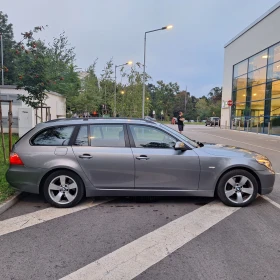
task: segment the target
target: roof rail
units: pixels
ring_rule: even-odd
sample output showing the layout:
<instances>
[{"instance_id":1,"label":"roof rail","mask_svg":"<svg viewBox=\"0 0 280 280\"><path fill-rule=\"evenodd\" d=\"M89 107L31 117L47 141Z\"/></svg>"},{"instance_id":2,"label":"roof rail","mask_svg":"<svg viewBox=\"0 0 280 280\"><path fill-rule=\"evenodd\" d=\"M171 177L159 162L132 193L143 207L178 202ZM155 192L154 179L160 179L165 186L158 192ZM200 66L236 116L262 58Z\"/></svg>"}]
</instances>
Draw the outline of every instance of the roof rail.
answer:
<instances>
[{"instance_id":1,"label":"roof rail","mask_svg":"<svg viewBox=\"0 0 280 280\"><path fill-rule=\"evenodd\" d=\"M83 120L83 121L92 120L111 120L109 119L116 120L126 120L130 119L135 120L144 121L152 123L157 122L151 118L143 118L145 119L139 118L133 118L125 117L113 118L115 117L109 118L95 117L81 118L75 117L71 117L73 118L63 118L55 119L47 121L45 122L48 123L53 122L66 121Z\"/></svg>"}]
</instances>

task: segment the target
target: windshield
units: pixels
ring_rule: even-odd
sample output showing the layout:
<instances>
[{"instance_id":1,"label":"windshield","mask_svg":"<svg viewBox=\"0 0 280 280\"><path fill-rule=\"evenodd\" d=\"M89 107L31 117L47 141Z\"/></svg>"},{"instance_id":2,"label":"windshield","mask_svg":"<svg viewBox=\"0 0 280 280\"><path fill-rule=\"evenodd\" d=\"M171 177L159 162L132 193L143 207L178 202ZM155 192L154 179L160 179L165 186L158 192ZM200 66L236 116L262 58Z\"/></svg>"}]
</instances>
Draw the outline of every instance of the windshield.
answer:
<instances>
[{"instance_id":1,"label":"windshield","mask_svg":"<svg viewBox=\"0 0 280 280\"><path fill-rule=\"evenodd\" d=\"M198 144L187 137L185 135L181 134L175 130L163 124L160 124L160 126L165 127L163 128L167 130L179 138L181 138L182 139L193 147L197 148L201 147Z\"/></svg>"}]
</instances>

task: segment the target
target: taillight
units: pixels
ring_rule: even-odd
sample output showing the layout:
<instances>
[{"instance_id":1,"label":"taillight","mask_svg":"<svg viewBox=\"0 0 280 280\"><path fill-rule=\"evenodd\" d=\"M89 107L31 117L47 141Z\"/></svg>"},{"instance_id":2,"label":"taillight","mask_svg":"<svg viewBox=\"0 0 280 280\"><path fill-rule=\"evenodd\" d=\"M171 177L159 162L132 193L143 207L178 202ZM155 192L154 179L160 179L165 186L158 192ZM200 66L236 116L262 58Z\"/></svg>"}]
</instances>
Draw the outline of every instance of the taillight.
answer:
<instances>
[{"instance_id":1,"label":"taillight","mask_svg":"<svg viewBox=\"0 0 280 280\"><path fill-rule=\"evenodd\" d=\"M10 159L9 159L10 161L10 165L24 165L21 159L17 153L11 153L10 155Z\"/></svg>"}]
</instances>

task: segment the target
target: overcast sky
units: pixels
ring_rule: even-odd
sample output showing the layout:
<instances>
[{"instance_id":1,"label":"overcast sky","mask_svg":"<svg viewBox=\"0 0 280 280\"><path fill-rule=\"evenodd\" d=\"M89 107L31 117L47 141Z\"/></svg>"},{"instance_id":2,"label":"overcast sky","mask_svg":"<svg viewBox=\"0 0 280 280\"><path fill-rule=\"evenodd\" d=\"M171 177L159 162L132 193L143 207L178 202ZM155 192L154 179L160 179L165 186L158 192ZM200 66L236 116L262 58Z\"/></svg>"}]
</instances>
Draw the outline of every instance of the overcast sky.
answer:
<instances>
[{"instance_id":1,"label":"overcast sky","mask_svg":"<svg viewBox=\"0 0 280 280\"><path fill-rule=\"evenodd\" d=\"M165 82L178 82L182 89L188 87L188 91L198 97L207 94L213 86L222 86L224 45L231 39L274 5L279 1L273 0L121 0L25 0L1 1L0 9L9 16L9 20L14 26L15 39L20 39L20 33L38 25L49 25L48 29L39 35L48 41L61 32L65 31L71 43L76 49L76 66L86 69L98 57L97 73L99 74L108 60L113 57L115 64L122 64L129 60L143 62L143 46L144 32L170 24L174 26L173 30L168 30L148 34L147 43L147 71L152 77L154 82L161 79Z\"/></svg>"}]
</instances>

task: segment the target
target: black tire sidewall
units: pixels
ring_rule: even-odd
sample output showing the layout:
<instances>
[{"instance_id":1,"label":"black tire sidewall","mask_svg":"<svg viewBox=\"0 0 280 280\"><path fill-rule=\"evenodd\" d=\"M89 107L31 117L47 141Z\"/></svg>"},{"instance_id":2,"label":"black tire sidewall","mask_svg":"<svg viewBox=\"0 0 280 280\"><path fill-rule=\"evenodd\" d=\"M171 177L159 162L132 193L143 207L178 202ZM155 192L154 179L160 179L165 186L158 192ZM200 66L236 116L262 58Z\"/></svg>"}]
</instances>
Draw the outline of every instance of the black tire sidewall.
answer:
<instances>
[{"instance_id":1,"label":"black tire sidewall","mask_svg":"<svg viewBox=\"0 0 280 280\"><path fill-rule=\"evenodd\" d=\"M48 176L44 183L43 192L44 196L48 203L58 208L67 208L72 207L78 204L84 196L85 191L84 190L84 185L82 179L75 173L71 171L67 170L57 170L59 171L55 171ZM50 182L55 178L62 175L63 175L71 177L76 183L78 187L78 193L76 197L72 202L64 204L60 204L53 201L49 194L48 189Z\"/></svg>"},{"instance_id":2,"label":"black tire sidewall","mask_svg":"<svg viewBox=\"0 0 280 280\"><path fill-rule=\"evenodd\" d=\"M258 183L254 175L252 174L248 171L240 169L236 169L230 171L223 175L219 181L217 188L217 192L218 196L223 203L229 206L238 207L243 207L248 205L254 201L257 196L258 192ZM252 197L247 201L245 203L239 204L231 202L226 196L224 190L225 185L228 180L233 177L238 175L242 175L247 177L247 178L251 180L252 184L253 184L254 190Z\"/></svg>"}]
</instances>

